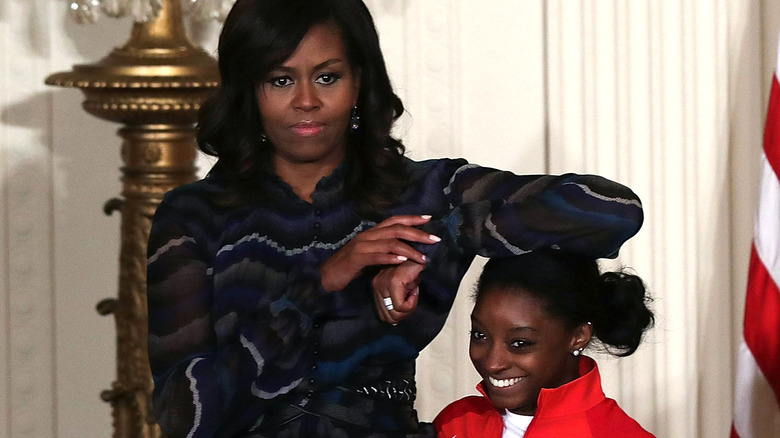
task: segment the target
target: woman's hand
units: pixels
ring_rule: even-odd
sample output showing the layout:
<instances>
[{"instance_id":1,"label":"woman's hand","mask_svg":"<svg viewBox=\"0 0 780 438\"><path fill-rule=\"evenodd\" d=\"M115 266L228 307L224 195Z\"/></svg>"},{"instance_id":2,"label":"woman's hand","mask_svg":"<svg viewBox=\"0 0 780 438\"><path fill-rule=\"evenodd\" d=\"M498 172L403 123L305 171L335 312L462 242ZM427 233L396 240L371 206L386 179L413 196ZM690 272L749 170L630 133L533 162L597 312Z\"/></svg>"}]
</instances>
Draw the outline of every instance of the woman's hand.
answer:
<instances>
[{"instance_id":1,"label":"woman's hand","mask_svg":"<svg viewBox=\"0 0 780 438\"><path fill-rule=\"evenodd\" d=\"M360 233L352 239L343 247L324 262L319 268L323 287L327 291L341 290L346 287L353 279L357 277L362 269L368 266L383 265L399 265L408 260L424 265L426 260L423 254L403 241L427 244L437 243L441 239L414 227L426 224L430 220L430 216L421 216L399 215L390 217L370 229Z\"/></svg>"},{"instance_id":2,"label":"woman's hand","mask_svg":"<svg viewBox=\"0 0 780 438\"><path fill-rule=\"evenodd\" d=\"M381 320L394 325L409 316L416 308L419 296L419 278L426 265L410 261L406 261L398 265L382 269L374 278L372 283L376 308ZM386 305L385 301L388 297L393 306Z\"/></svg>"}]
</instances>

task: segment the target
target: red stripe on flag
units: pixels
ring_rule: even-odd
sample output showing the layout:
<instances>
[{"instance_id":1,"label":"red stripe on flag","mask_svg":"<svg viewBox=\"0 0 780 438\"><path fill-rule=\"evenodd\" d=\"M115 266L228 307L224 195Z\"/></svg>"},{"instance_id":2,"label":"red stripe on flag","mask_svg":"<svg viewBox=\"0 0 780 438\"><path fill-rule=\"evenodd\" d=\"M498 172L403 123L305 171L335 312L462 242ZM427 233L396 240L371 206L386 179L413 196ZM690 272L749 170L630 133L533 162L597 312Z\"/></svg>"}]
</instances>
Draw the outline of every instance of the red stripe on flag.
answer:
<instances>
[{"instance_id":1,"label":"red stripe on flag","mask_svg":"<svg viewBox=\"0 0 780 438\"><path fill-rule=\"evenodd\" d=\"M780 173L780 86L776 74L773 76L764 135L764 148L765 154L774 172L776 179Z\"/></svg>"},{"instance_id":2,"label":"red stripe on flag","mask_svg":"<svg viewBox=\"0 0 780 438\"><path fill-rule=\"evenodd\" d=\"M755 246L753 246L751 253L744 322L744 338L760 369L773 390L776 399L780 405L780 337L778 333L780 326L780 291L769 274L757 253Z\"/></svg>"}]
</instances>

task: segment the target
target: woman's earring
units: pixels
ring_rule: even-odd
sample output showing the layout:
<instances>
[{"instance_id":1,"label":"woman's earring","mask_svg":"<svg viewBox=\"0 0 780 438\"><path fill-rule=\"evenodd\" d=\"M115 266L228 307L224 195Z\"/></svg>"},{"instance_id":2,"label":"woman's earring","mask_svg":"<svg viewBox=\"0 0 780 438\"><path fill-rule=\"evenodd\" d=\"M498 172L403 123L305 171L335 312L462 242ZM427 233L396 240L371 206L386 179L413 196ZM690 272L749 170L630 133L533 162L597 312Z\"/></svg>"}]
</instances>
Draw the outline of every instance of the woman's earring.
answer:
<instances>
[{"instance_id":1,"label":"woman's earring","mask_svg":"<svg viewBox=\"0 0 780 438\"><path fill-rule=\"evenodd\" d=\"M265 133L261 133L259 137L261 143L265 143L268 142L268 139Z\"/></svg>"},{"instance_id":2,"label":"woman's earring","mask_svg":"<svg viewBox=\"0 0 780 438\"><path fill-rule=\"evenodd\" d=\"M350 124L352 131L356 131L359 128L360 124L360 117L358 114L358 110L357 106L354 106L351 111Z\"/></svg>"},{"instance_id":3,"label":"woman's earring","mask_svg":"<svg viewBox=\"0 0 780 438\"><path fill-rule=\"evenodd\" d=\"M585 348L580 347L580 348L573 351L572 354L576 357L580 355L584 349Z\"/></svg>"}]
</instances>

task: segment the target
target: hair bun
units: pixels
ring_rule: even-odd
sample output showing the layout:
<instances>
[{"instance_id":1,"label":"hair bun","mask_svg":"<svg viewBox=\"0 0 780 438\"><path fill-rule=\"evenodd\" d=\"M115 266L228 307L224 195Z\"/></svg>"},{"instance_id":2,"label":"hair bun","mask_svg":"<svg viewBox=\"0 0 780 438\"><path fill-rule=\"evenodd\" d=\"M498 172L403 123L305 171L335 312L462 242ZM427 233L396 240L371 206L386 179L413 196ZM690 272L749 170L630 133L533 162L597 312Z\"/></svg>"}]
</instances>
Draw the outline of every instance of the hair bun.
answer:
<instances>
[{"instance_id":1,"label":"hair bun","mask_svg":"<svg viewBox=\"0 0 780 438\"><path fill-rule=\"evenodd\" d=\"M596 296L594 302L595 307L593 324L595 336L602 342L610 353L620 356L627 356L633 353L638 347L645 331L654 325L654 316L648 305L651 299L647 294L645 285L640 277L623 271L617 272L606 272L600 276L600 286L595 292ZM610 346L615 348L619 351L610 350Z\"/></svg>"}]
</instances>

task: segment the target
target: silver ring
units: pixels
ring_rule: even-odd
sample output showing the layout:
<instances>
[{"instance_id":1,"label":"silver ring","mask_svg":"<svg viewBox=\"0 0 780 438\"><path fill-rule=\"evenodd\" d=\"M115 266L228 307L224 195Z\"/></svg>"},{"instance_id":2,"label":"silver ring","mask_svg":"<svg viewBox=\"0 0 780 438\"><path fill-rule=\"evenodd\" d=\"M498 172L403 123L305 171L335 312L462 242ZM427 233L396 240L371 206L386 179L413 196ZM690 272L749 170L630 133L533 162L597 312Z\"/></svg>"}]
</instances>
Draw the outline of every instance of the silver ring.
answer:
<instances>
[{"instance_id":1,"label":"silver ring","mask_svg":"<svg viewBox=\"0 0 780 438\"><path fill-rule=\"evenodd\" d=\"M384 305L388 311L390 311L394 310L394 307L392 301L390 297L384 297L383 300Z\"/></svg>"}]
</instances>

